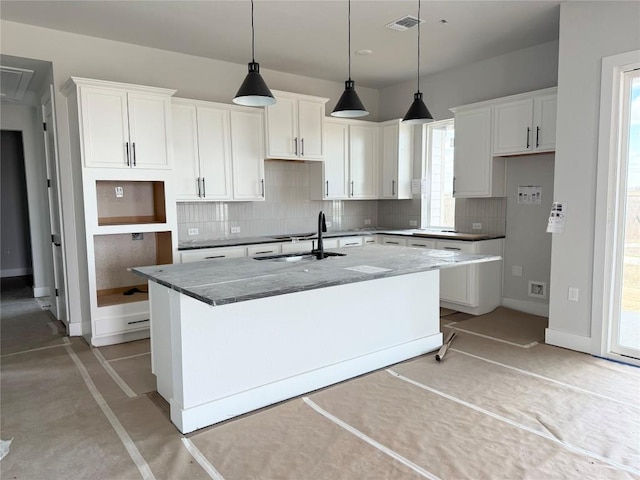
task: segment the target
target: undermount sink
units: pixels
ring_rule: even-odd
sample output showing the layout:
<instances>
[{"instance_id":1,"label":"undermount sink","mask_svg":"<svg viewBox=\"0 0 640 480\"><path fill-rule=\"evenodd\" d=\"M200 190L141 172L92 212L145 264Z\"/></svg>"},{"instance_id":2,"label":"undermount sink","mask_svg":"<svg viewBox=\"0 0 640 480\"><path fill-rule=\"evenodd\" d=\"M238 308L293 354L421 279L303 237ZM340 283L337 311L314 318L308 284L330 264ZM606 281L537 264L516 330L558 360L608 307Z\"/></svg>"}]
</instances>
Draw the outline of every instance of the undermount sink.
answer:
<instances>
[{"instance_id":1,"label":"undermount sink","mask_svg":"<svg viewBox=\"0 0 640 480\"><path fill-rule=\"evenodd\" d=\"M305 233L286 235L272 236L271 238L278 240L285 240L302 239L306 239L317 236L315 232L311 232L309 233Z\"/></svg>"},{"instance_id":2,"label":"undermount sink","mask_svg":"<svg viewBox=\"0 0 640 480\"><path fill-rule=\"evenodd\" d=\"M317 260L316 253L291 253L287 254L284 254L254 257L255 260L268 260L282 262L289 262L308 261ZM324 252L324 258L343 256L347 255L343 253L331 252Z\"/></svg>"}]
</instances>

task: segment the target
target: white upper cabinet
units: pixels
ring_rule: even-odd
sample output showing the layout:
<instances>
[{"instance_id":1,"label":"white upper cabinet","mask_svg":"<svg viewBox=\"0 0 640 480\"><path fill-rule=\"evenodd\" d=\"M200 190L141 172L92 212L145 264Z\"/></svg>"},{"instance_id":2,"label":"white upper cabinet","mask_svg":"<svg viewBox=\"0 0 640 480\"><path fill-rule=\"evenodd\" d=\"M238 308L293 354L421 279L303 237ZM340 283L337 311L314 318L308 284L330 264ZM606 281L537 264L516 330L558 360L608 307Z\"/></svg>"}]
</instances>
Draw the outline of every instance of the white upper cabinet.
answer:
<instances>
[{"instance_id":1,"label":"white upper cabinet","mask_svg":"<svg viewBox=\"0 0 640 480\"><path fill-rule=\"evenodd\" d=\"M503 156L553 151L555 147L556 114L557 98L556 87L535 92L509 97L496 102L494 108L493 143L493 154Z\"/></svg>"},{"instance_id":2,"label":"white upper cabinet","mask_svg":"<svg viewBox=\"0 0 640 480\"><path fill-rule=\"evenodd\" d=\"M455 116L454 182L453 193L456 198L506 196L506 177L505 158L492 158L491 147L492 107L487 105L480 107L460 107L453 109Z\"/></svg>"},{"instance_id":3,"label":"white upper cabinet","mask_svg":"<svg viewBox=\"0 0 640 480\"><path fill-rule=\"evenodd\" d=\"M380 162L381 183L380 188L380 198L387 199L412 199L411 185L413 162L413 126L404 123L399 119L383 123L381 127L382 155Z\"/></svg>"},{"instance_id":4,"label":"white upper cabinet","mask_svg":"<svg viewBox=\"0 0 640 480\"><path fill-rule=\"evenodd\" d=\"M377 154L379 146L378 143L378 125L350 124L349 130L349 198L360 199L378 199L378 167Z\"/></svg>"},{"instance_id":5,"label":"white upper cabinet","mask_svg":"<svg viewBox=\"0 0 640 480\"><path fill-rule=\"evenodd\" d=\"M77 102L80 133L82 140L82 158L85 167L111 168L172 169L171 152L171 96L176 90L163 89L72 77L65 89L68 96L73 88L78 88L73 100Z\"/></svg>"},{"instance_id":6,"label":"white upper cabinet","mask_svg":"<svg viewBox=\"0 0 640 480\"><path fill-rule=\"evenodd\" d=\"M329 99L285 92L272 91L277 100L276 104L266 107L266 132L267 158L283 159L323 160L324 156L324 126L325 104Z\"/></svg>"},{"instance_id":7,"label":"white upper cabinet","mask_svg":"<svg viewBox=\"0 0 640 480\"><path fill-rule=\"evenodd\" d=\"M176 184L176 197L179 201L202 200L264 200L264 171L263 114L262 110L215 103L181 99L174 99L172 107L173 121L173 144L175 163L174 177Z\"/></svg>"}]
</instances>

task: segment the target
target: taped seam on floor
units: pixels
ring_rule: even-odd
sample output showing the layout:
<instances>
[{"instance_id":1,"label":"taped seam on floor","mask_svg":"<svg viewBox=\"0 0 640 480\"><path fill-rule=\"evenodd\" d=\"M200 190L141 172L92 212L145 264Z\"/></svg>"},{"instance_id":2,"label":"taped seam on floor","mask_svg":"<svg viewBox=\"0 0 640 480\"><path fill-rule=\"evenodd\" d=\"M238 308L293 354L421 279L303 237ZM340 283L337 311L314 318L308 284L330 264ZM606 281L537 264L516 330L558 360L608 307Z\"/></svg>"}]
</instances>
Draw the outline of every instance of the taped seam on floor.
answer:
<instances>
[{"instance_id":1,"label":"taped seam on floor","mask_svg":"<svg viewBox=\"0 0 640 480\"><path fill-rule=\"evenodd\" d=\"M527 375L577 391L604 399L630 407L636 408L640 408L640 404L636 404L627 402L602 394L569 384L538 374L492 360L473 354L459 350L460 349L451 348L450 350L464 355L509 369Z\"/></svg>"},{"instance_id":2,"label":"taped seam on floor","mask_svg":"<svg viewBox=\"0 0 640 480\"><path fill-rule=\"evenodd\" d=\"M560 440L554 436L549 434L532 428L490 411L435 389L404 376L390 369L385 370L394 377L409 383L417 387L435 394L486 415L515 427L546 439L558 444L575 453L581 454L600 461L612 466L615 468L632 473L636 475L640 475L640 470L624 465L602 456L596 453Z\"/></svg>"},{"instance_id":3,"label":"taped seam on floor","mask_svg":"<svg viewBox=\"0 0 640 480\"><path fill-rule=\"evenodd\" d=\"M440 478L387 447L383 445L330 413L323 409L310 399L307 397L303 397L303 401L312 408L323 416L347 431L384 453L403 464L424 477L433 480L440 480Z\"/></svg>"},{"instance_id":4,"label":"taped seam on floor","mask_svg":"<svg viewBox=\"0 0 640 480\"><path fill-rule=\"evenodd\" d=\"M208 474L213 480L224 480L224 478L207 459L193 443L187 437L182 437L182 442L185 446L188 451L191 455L198 463Z\"/></svg>"},{"instance_id":5,"label":"taped seam on floor","mask_svg":"<svg viewBox=\"0 0 640 480\"><path fill-rule=\"evenodd\" d=\"M96 348L91 348L91 350L100 363L114 381L123 391L129 398L135 398L137 395L126 383L106 360L100 351Z\"/></svg>"},{"instance_id":6,"label":"taped seam on floor","mask_svg":"<svg viewBox=\"0 0 640 480\"><path fill-rule=\"evenodd\" d=\"M524 345L509 341L474 332L456 327L452 327L448 325L443 325L443 327L448 328L452 328L457 331L484 338L507 344L513 346L520 348L528 349L539 344L539 342L537 341Z\"/></svg>"},{"instance_id":7,"label":"taped seam on floor","mask_svg":"<svg viewBox=\"0 0 640 480\"><path fill-rule=\"evenodd\" d=\"M76 365L85 383L91 394L114 429L139 471L144 480L155 480L155 477L133 441L113 412L102 395L101 395L90 376L85 366L68 344L65 349Z\"/></svg>"},{"instance_id":8,"label":"taped seam on floor","mask_svg":"<svg viewBox=\"0 0 640 480\"><path fill-rule=\"evenodd\" d=\"M105 361L109 363L112 362L134 358L135 358L146 355L150 355L150 352L144 352L146 353L142 353L128 356L124 357L114 358L115 359L105 360Z\"/></svg>"},{"instance_id":9,"label":"taped seam on floor","mask_svg":"<svg viewBox=\"0 0 640 480\"><path fill-rule=\"evenodd\" d=\"M53 348L62 347L70 344L71 343L68 337L63 337L63 343L49 346L36 348L28 350L17 352L1 355L0 358L3 358L17 355L29 353L44 350Z\"/></svg>"}]
</instances>

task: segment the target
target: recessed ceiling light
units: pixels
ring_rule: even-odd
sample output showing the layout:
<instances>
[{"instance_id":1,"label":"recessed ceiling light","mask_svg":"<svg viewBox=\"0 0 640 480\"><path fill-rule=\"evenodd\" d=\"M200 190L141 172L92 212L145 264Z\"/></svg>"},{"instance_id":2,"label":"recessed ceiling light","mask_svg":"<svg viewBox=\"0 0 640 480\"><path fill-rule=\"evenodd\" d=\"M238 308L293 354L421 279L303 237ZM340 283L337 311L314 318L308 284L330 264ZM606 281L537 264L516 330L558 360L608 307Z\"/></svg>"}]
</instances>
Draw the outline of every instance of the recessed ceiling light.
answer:
<instances>
[{"instance_id":1,"label":"recessed ceiling light","mask_svg":"<svg viewBox=\"0 0 640 480\"><path fill-rule=\"evenodd\" d=\"M354 52L355 54L364 56L369 55L373 53L372 50L368 49L359 49L361 50L357 50Z\"/></svg>"}]
</instances>

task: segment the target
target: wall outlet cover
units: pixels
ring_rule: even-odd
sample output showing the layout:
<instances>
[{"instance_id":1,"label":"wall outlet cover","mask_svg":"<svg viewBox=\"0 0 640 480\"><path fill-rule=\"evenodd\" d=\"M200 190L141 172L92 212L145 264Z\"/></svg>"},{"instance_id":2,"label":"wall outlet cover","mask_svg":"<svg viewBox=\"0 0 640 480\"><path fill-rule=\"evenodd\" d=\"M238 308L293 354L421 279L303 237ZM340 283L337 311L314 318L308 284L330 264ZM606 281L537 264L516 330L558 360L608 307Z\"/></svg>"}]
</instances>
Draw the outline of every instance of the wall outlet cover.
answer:
<instances>
[{"instance_id":1,"label":"wall outlet cover","mask_svg":"<svg viewBox=\"0 0 640 480\"><path fill-rule=\"evenodd\" d=\"M115 189L115 193L117 198L122 198L124 194L123 187L121 186L116 186Z\"/></svg>"},{"instance_id":2,"label":"wall outlet cover","mask_svg":"<svg viewBox=\"0 0 640 480\"><path fill-rule=\"evenodd\" d=\"M239 233L241 232L241 228L239 227L231 227L231 233L234 234Z\"/></svg>"},{"instance_id":3,"label":"wall outlet cover","mask_svg":"<svg viewBox=\"0 0 640 480\"><path fill-rule=\"evenodd\" d=\"M415 220L410 220L409 223L410 226L415 227L417 226L417 221Z\"/></svg>"},{"instance_id":4,"label":"wall outlet cover","mask_svg":"<svg viewBox=\"0 0 640 480\"><path fill-rule=\"evenodd\" d=\"M144 238L144 234L142 233L132 233L132 240L143 240Z\"/></svg>"},{"instance_id":5,"label":"wall outlet cover","mask_svg":"<svg viewBox=\"0 0 640 480\"><path fill-rule=\"evenodd\" d=\"M482 228L482 223L473 223L472 225L472 229L475 230L481 230Z\"/></svg>"},{"instance_id":6,"label":"wall outlet cover","mask_svg":"<svg viewBox=\"0 0 640 480\"><path fill-rule=\"evenodd\" d=\"M364 225L371 225L371 219L364 219Z\"/></svg>"},{"instance_id":7,"label":"wall outlet cover","mask_svg":"<svg viewBox=\"0 0 640 480\"><path fill-rule=\"evenodd\" d=\"M198 235L199 233L199 229L197 228L189 228L188 231L188 235Z\"/></svg>"},{"instance_id":8,"label":"wall outlet cover","mask_svg":"<svg viewBox=\"0 0 640 480\"><path fill-rule=\"evenodd\" d=\"M579 289L576 287L569 287L568 290L568 300L574 302L578 302L579 300Z\"/></svg>"}]
</instances>

